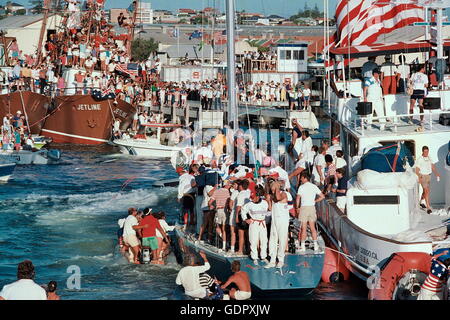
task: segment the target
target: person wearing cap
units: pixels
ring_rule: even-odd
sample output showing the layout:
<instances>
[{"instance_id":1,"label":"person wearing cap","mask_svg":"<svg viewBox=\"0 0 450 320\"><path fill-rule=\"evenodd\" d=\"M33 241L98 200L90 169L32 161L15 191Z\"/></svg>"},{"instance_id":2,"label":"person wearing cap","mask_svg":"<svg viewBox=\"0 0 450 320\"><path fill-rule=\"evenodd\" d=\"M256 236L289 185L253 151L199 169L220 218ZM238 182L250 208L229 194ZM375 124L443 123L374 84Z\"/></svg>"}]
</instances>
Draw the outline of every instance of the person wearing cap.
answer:
<instances>
[{"instance_id":1,"label":"person wearing cap","mask_svg":"<svg viewBox=\"0 0 450 320\"><path fill-rule=\"evenodd\" d=\"M16 128L21 127L21 117L22 113L19 109L19 111L17 111L15 116L13 117L12 122L13 127Z\"/></svg>"},{"instance_id":2,"label":"person wearing cap","mask_svg":"<svg viewBox=\"0 0 450 320\"><path fill-rule=\"evenodd\" d=\"M395 64L391 62L391 57L389 56L385 56L385 62L382 64L380 69L381 73L381 79L383 90L383 95L392 94L396 94L397 86L397 81L398 73L397 68Z\"/></svg>"},{"instance_id":3,"label":"person wearing cap","mask_svg":"<svg viewBox=\"0 0 450 320\"><path fill-rule=\"evenodd\" d=\"M301 231L300 235L301 243L301 247L300 252L306 252L305 242L307 234L307 227L309 226L311 230L312 237L314 245L314 251L319 251L319 246L317 240L317 232L315 227L315 223L317 219L316 211L315 207L315 203L322 201L325 197L324 195L318 187L310 182L310 176L306 172L302 172L300 176L301 182L302 184L299 188L297 194L295 203L298 213L299 213L298 218L301 224Z\"/></svg>"},{"instance_id":4,"label":"person wearing cap","mask_svg":"<svg viewBox=\"0 0 450 320\"><path fill-rule=\"evenodd\" d=\"M327 150L327 154L331 155L332 157L336 157L336 153L338 150L342 150L342 146L340 144L339 138L337 137L333 137L332 140L332 146Z\"/></svg>"},{"instance_id":5,"label":"person wearing cap","mask_svg":"<svg viewBox=\"0 0 450 320\"><path fill-rule=\"evenodd\" d=\"M380 78L380 73L379 69L374 69L372 72L372 77L364 81L364 85L363 92L364 102L372 102L372 114L368 116L368 124L371 125L372 123L372 117L375 112L377 117L384 117L385 115L384 106L383 95ZM381 130L384 130L385 126L386 118L381 118L377 121L379 121Z\"/></svg>"},{"instance_id":6,"label":"person wearing cap","mask_svg":"<svg viewBox=\"0 0 450 320\"><path fill-rule=\"evenodd\" d=\"M260 249L260 254L261 260L267 264L269 264L267 257L267 249L268 241L267 234L266 217L271 215L268 202L264 198L265 193L263 187L257 185L256 192L251 194L251 201L244 205L240 213L242 220L249 225L250 256L253 261L254 265L258 265L258 246Z\"/></svg>"}]
</instances>

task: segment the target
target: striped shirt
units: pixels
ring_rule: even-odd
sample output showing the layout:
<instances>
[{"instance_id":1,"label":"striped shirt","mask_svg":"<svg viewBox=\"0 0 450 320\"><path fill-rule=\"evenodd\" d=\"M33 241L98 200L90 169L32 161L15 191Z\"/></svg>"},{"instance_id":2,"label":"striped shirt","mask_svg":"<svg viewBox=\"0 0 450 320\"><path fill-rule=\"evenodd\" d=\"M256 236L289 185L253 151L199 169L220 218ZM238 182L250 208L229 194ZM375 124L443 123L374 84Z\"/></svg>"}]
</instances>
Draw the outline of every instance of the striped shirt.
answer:
<instances>
[{"instance_id":1,"label":"striped shirt","mask_svg":"<svg viewBox=\"0 0 450 320\"><path fill-rule=\"evenodd\" d=\"M221 189L216 189L210 198L216 201L216 208L224 208L228 199L229 197L230 199L230 193L228 189L224 188L219 188Z\"/></svg>"},{"instance_id":2,"label":"striped shirt","mask_svg":"<svg viewBox=\"0 0 450 320\"><path fill-rule=\"evenodd\" d=\"M205 273L201 273L199 276L199 282L201 287L207 288L211 287L214 283L214 280L209 274Z\"/></svg>"}]
</instances>

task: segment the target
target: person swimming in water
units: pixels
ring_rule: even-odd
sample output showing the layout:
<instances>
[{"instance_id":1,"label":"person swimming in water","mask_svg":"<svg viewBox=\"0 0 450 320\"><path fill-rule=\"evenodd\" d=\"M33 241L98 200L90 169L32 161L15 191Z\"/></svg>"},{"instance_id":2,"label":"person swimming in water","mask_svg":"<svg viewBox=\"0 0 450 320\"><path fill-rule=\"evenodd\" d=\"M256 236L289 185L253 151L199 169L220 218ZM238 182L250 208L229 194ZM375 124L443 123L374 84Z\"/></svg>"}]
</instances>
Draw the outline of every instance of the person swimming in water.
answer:
<instances>
[{"instance_id":1,"label":"person swimming in water","mask_svg":"<svg viewBox=\"0 0 450 320\"><path fill-rule=\"evenodd\" d=\"M55 281L50 281L47 286L47 290L46 288L47 294L47 300L60 300L60 296L56 293L57 286L57 282Z\"/></svg>"}]
</instances>

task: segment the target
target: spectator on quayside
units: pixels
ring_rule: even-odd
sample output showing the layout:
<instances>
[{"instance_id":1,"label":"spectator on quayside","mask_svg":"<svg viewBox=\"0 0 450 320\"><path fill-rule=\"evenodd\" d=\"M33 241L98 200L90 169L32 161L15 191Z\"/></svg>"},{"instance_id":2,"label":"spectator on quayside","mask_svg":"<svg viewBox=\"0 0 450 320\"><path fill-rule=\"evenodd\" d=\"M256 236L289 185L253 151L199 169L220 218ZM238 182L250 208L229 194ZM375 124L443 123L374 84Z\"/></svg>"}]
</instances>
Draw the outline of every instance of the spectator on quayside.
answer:
<instances>
[{"instance_id":1,"label":"spectator on quayside","mask_svg":"<svg viewBox=\"0 0 450 320\"><path fill-rule=\"evenodd\" d=\"M199 254L204 261L204 265L197 265L195 262L195 256L189 253L185 255L185 266L179 272L176 279L176 285L182 285L187 296L194 298L205 299L209 294L208 289L201 286L200 279L200 274L204 273L210 269L210 265L204 252L200 250Z\"/></svg>"},{"instance_id":2,"label":"spectator on quayside","mask_svg":"<svg viewBox=\"0 0 450 320\"><path fill-rule=\"evenodd\" d=\"M237 288L238 289L232 288L229 293L231 298L237 300L247 300L251 298L251 285L248 274L244 271L240 271L241 265L238 260L234 260L231 265L231 271L234 273L228 279L220 288L225 289L232 284L236 284Z\"/></svg>"},{"instance_id":3,"label":"spectator on quayside","mask_svg":"<svg viewBox=\"0 0 450 320\"><path fill-rule=\"evenodd\" d=\"M426 146L422 146L422 154L415 162L415 171L419 178L419 182L423 189L420 202L420 206L424 209L427 209L427 213L430 214L432 213L432 209L430 203L430 189L431 175L433 171L436 176L438 183L440 180L440 176L435 166L435 164L429 155L429 148ZM423 201L426 201L424 206Z\"/></svg>"},{"instance_id":4,"label":"spectator on quayside","mask_svg":"<svg viewBox=\"0 0 450 320\"><path fill-rule=\"evenodd\" d=\"M302 172L300 176L301 182L302 184L299 188L297 193L296 202L295 202L298 214L298 218L301 224L301 234L300 232L301 247L300 252L305 252L306 250L305 242L307 234L307 226L309 226L311 230L314 247L314 251L319 251L320 249L317 240L317 232L315 227L315 223L317 219L316 211L315 207L315 203L322 201L325 197L318 187L310 182L310 176L306 172Z\"/></svg>"},{"instance_id":5,"label":"spectator on quayside","mask_svg":"<svg viewBox=\"0 0 450 320\"><path fill-rule=\"evenodd\" d=\"M409 118L408 123L413 125L413 121L414 107L418 100L418 106L420 110L420 114L424 112L423 104L423 100L425 96L429 81L428 77L425 73L425 66L421 65L418 71L412 75L410 81L412 84L413 90L413 94L411 95L409 112L411 116ZM424 117L422 114L420 117L420 124L423 125L423 121Z\"/></svg>"},{"instance_id":6,"label":"spectator on quayside","mask_svg":"<svg viewBox=\"0 0 450 320\"><path fill-rule=\"evenodd\" d=\"M26 260L19 263L17 271L17 281L7 285L5 285L0 293L0 300L47 300L47 295L45 290L40 286L34 282L35 274L35 268L33 264L30 260Z\"/></svg>"},{"instance_id":7,"label":"spectator on quayside","mask_svg":"<svg viewBox=\"0 0 450 320\"><path fill-rule=\"evenodd\" d=\"M348 180L345 176L345 170L342 168L337 168L336 171L337 182L333 185L333 190L336 194L336 204L339 209L343 212L345 212L346 202L346 197Z\"/></svg>"}]
</instances>

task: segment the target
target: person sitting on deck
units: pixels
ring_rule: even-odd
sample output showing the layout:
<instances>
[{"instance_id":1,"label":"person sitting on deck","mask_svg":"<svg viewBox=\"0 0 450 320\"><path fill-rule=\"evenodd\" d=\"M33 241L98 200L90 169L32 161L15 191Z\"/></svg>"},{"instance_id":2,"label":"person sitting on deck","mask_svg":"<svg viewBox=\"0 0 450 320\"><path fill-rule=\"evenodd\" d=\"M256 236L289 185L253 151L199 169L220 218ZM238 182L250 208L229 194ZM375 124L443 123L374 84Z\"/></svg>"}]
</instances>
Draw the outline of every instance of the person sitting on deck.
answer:
<instances>
[{"instance_id":1,"label":"person sitting on deck","mask_svg":"<svg viewBox=\"0 0 450 320\"><path fill-rule=\"evenodd\" d=\"M237 300L247 300L251 298L251 286L248 274L244 271L241 271L240 268L241 266L239 260L234 260L231 265L231 270L233 273L233 275L229 277L227 281L220 287L225 290L226 288L233 283L236 285L238 289L232 288L230 291L230 298Z\"/></svg>"},{"instance_id":2,"label":"person sitting on deck","mask_svg":"<svg viewBox=\"0 0 450 320\"><path fill-rule=\"evenodd\" d=\"M200 279L200 274L204 273L210 269L210 265L204 252L200 250L199 254L205 262L203 265L197 265L195 262L195 256L192 254L187 254L185 257L185 266L179 272L176 279L176 285L182 285L184 289L186 295L193 298L203 299L208 297L209 293L207 289L201 286Z\"/></svg>"}]
</instances>

